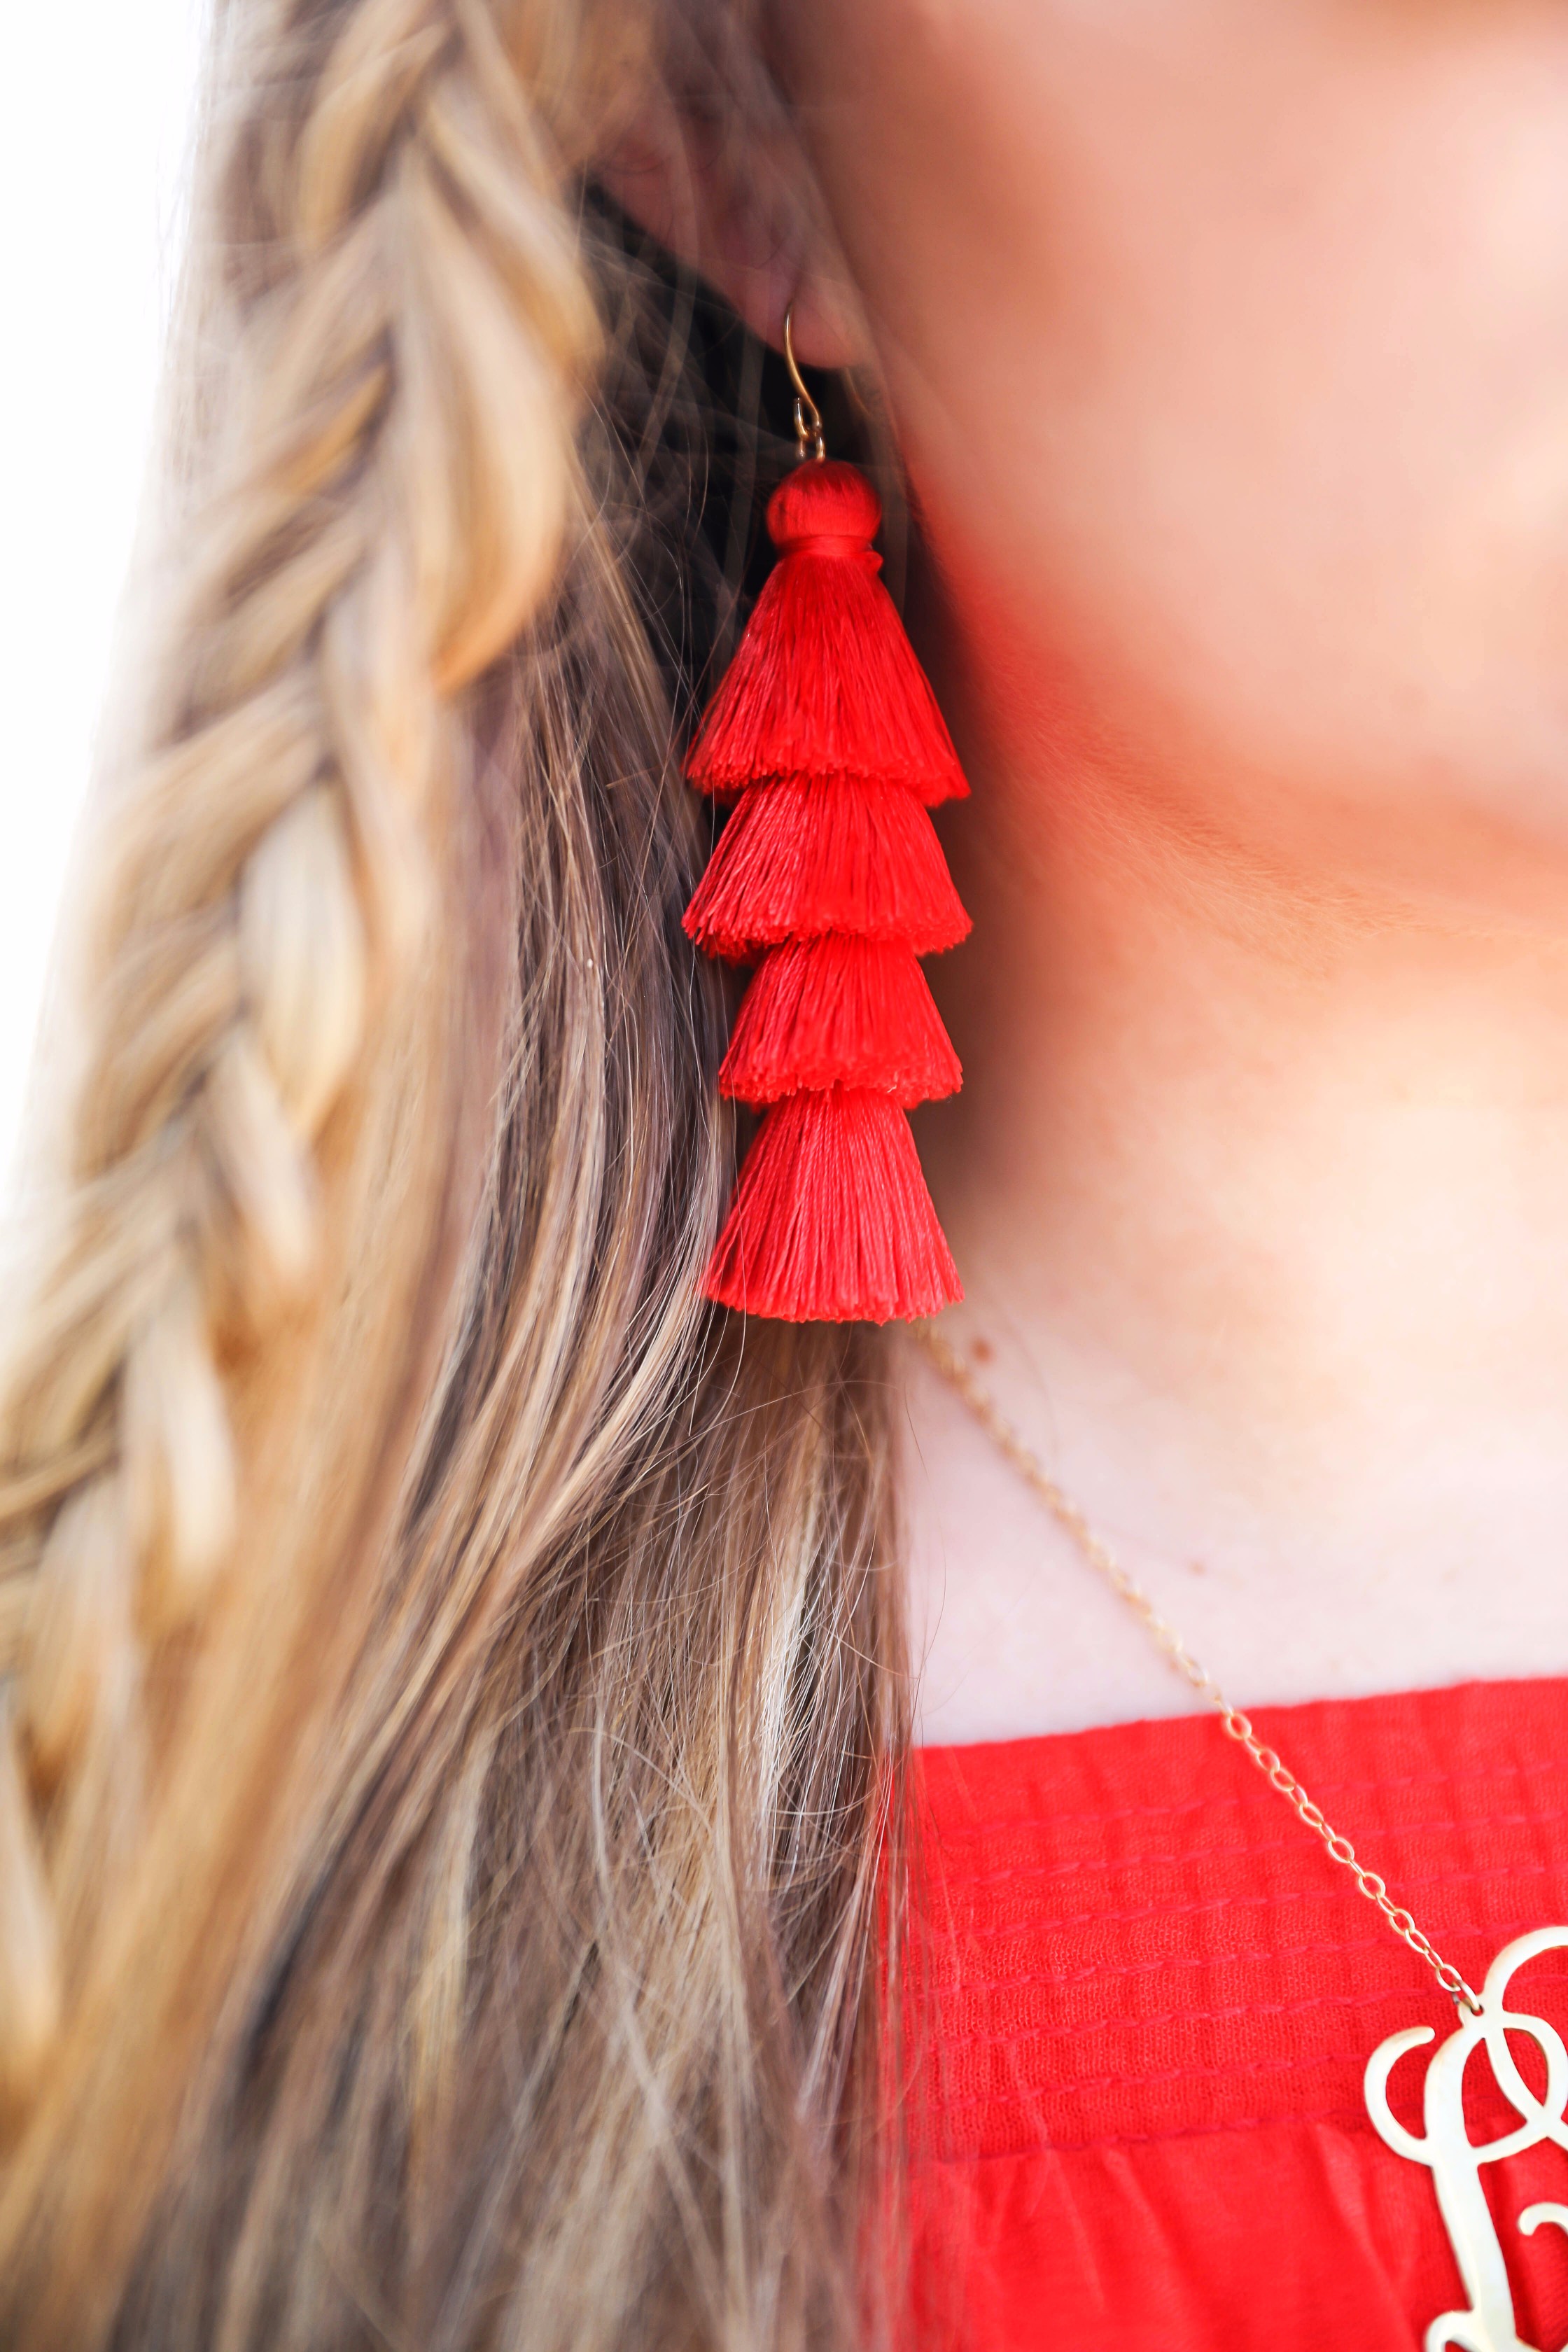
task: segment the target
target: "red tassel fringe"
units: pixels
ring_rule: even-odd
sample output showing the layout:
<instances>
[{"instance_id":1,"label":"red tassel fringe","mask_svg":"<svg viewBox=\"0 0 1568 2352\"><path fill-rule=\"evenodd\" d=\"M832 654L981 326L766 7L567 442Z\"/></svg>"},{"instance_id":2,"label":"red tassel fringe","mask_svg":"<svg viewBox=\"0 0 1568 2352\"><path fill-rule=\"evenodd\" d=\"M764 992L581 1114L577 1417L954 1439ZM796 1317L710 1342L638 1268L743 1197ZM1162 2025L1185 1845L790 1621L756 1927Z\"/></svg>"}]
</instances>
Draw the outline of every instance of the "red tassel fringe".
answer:
<instances>
[{"instance_id":1,"label":"red tassel fringe","mask_svg":"<svg viewBox=\"0 0 1568 2352\"><path fill-rule=\"evenodd\" d=\"M848 778L864 783L897 783L929 805L968 793L944 723L888 593L874 572L878 558L851 551L830 560L811 552L784 557L759 595L750 627L709 714L689 761L689 779L705 793L731 797L758 781Z\"/></svg>"},{"instance_id":2,"label":"red tassel fringe","mask_svg":"<svg viewBox=\"0 0 1568 2352\"><path fill-rule=\"evenodd\" d=\"M720 1076L721 1092L752 1105L765 1105L804 1090L821 1091L834 1085L882 1090L905 1108L953 1094L962 1085L961 1067L916 957L902 945L832 936L781 947L765 957L747 992Z\"/></svg>"},{"instance_id":3,"label":"red tassel fringe","mask_svg":"<svg viewBox=\"0 0 1568 2352\"><path fill-rule=\"evenodd\" d=\"M933 1313L963 1294L928 1192L904 1108L957 1088L962 1073L916 957L958 942L969 929L925 806L968 791L945 726L884 587L869 543L881 517L874 489L852 467L815 462L799 467L769 502L769 530L783 552L701 730L687 772L703 791L741 797L684 918L687 933L709 954L762 964L747 993L720 1079L725 1093L766 1108L703 1286L710 1298L743 1312L791 1320L905 1318Z\"/></svg>"},{"instance_id":4,"label":"red tassel fringe","mask_svg":"<svg viewBox=\"0 0 1568 2352\"><path fill-rule=\"evenodd\" d=\"M885 1093L836 1089L794 1095L767 1112L744 1164L726 1225L709 1268L705 1289L718 1303L752 1314L784 1320L909 1319L936 1313L963 1296L957 1274L929 1195L906 1116Z\"/></svg>"},{"instance_id":5,"label":"red tassel fringe","mask_svg":"<svg viewBox=\"0 0 1568 2352\"><path fill-rule=\"evenodd\" d=\"M783 557L763 589L739 649L704 720L688 762L688 778L702 791L731 797L763 781L847 778L867 783L898 783L930 805L969 792L945 723L885 587L870 543L881 520L880 503L871 484L852 466L819 462L785 478L769 501L767 527Z\"/></svg>"},{"instance_id":6,"label":"red tassel fringe","mask_svg":"<svg viewBox=\"0 0 1568 2352\"><path fill-rule=\"evenodd\" d=\"M762 949L832 931L904 944L919 956L956 945L971 929L928 814L914 795L900 787L835 782L782 782L747 793L726 825L683 919L688 935L706 952L732 961L753 961Z\"/></svg>"}]
</instances>

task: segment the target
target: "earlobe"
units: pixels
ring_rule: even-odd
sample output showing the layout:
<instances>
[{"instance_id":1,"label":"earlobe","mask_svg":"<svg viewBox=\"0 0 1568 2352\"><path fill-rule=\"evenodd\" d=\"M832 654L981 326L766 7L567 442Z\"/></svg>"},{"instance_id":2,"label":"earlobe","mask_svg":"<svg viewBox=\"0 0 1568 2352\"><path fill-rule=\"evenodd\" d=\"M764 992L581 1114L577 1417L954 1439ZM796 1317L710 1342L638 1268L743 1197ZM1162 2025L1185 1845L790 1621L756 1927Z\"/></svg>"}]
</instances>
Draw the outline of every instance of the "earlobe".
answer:
<instances>
[{"instance_id":1,"label":"earlobe","mask_svg":"<svg viewBox=\"0 0 1568 2352\"><path fill-rule=\"evenodd\" d=\"M807 367L836 371L870 367L872 356L860 307L836 252L832 256L813 254L785 300L792 314L792 339L796 356ZM777 332L766 338L782 351L784 311L780 310Z\"/></svg>"},{"instance_id":2,"label":"earlobe","mask_svg":"<svg viewBox=\"0 0 1568 2352\"><path fill-rule=\"evenodd\" d=\"M795 349L808 366L837 370L865 363L868 356L854 300L837 257L822 228L804 158L794 143L763 136L747 146L744 173L675 107L667 91L651 89L594 171L603 190L626 215L707 282L762 340L782 352L784 311L793 308Z\"/></svg>"}]
</instances>

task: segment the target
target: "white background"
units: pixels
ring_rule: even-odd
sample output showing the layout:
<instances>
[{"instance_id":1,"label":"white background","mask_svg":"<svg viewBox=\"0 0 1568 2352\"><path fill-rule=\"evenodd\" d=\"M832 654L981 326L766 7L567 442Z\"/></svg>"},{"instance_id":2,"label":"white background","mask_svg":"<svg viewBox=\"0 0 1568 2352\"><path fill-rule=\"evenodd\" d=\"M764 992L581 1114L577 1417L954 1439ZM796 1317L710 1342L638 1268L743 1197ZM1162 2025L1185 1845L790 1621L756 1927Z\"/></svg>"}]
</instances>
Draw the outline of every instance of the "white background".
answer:
<instances>
[{"instance_id":1,"label":"white background","mask_svg":"<svg viewBox=\"0 0 1568 2352\"><path fill-rule=\"evenodd\" d=\"M0 218L5 253L0 401L0 701L5 763L0 769L0 1186L8 1192L22 1105L64 872L91 765L120 603L143 489L164 328L177 266L203 13L199 0L21 0L6 13L5 96L0 101Z\"/></svg>"}]
</instances>

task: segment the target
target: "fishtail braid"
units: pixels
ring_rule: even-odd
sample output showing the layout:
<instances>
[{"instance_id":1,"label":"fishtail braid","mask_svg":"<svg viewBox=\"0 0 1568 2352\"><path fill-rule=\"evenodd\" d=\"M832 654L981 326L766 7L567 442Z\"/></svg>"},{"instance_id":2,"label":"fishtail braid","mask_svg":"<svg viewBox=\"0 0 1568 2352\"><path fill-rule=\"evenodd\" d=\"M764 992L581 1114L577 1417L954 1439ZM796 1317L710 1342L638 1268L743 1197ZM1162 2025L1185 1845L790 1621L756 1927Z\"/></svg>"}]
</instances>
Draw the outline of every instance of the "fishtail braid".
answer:
<instances>
[{"instance_id":1,"label":"fishtail braid","mask_svg":"<svg viewBox=\"0 0 1568 2352\"><path fill-rule=\"evenodd\" d=\"M103 805L77 993L81 1035L65 1134L0 1391L0 2090L24 2101L69 2004L97 1910L135 1844L148 1649L192 1624L226 1559L245 1482L228 1380L320 1274L324 1141L396 974L429 920L441 802L460 771L455 705L531 621L550 592L580 506L573 435L597 351L597 320L561 193L630 42L629 15L541 0L276 0L235 32L228 72L239 97L218 170L220 395L183 536L182 583L148 710L146 756Z\"/></svg>"}]
</instances>

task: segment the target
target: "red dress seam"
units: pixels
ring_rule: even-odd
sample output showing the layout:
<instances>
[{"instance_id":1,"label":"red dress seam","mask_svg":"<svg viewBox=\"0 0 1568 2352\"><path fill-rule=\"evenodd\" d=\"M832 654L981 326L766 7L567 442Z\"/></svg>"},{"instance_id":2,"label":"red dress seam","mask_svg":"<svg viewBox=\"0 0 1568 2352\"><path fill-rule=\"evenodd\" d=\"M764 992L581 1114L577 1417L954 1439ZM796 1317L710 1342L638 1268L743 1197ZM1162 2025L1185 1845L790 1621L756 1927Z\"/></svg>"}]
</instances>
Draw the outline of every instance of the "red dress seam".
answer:
<instances>
[{"instance_id":1,"label":"red dress seam","mask_svg":"<svg viewBox=\"0 0 1568 2352\"><path fill-rule=\"evenodd\" d=\"M1097 1868L1121 1872L1143 1868L1183 1868L1238 1859L1251 1859L1296 1849L1302 1833L1298 1826L1295 1835L1230 1846L1194 1848L1188 1853L1138 1853L1099 1859ZM1568 1807L1552 1812L1480 1816L1438 1822L1385 1823L1359 1831L1361 1837L1408 1837L1450 1835L1461 1831L1555 1825L1568 1819ZM964 1874L965 1888L979 1889L996 1885L1030 1884L1082 1874L1082 1861L1077 1858L1047 1865L1005 1866L993 1873Z\"/></svg>"},{"instance_id":2,"label":"red dress seam","mask_svg":"<svg viewBox=\"0 0 1568 2352\"><path fill-rule=\"evenodd\" d=\"M1222 1896L1189 1905L1152 1904L1135 1910L1093 1910L1037 1921L1008 1921L962 1931L967 1943L984 1944L1010 1936L1037 1932L1042 1926L1055 1931L1072 1927L1139 1924L1151 1918L1189 1918L1222 1910L1268 1909L1305 1901L1331 1900L1347 1890L1353 1900L1356 1891L1347 1879L1342 1885L1331 1876L1321 1885L1282 1889L1252 1895ZM1439 1874L1422 1877L1401 1876L1394 1891L1396 1897L1445 1886L1474 1885L1506 1878L1558 1874L1562 1865L1555 1864L1506 1864L1492 1870Z\"/></svg>"},{"instance_id":3,"label":"red dress seam","mask_svg":"<svg viewBox=\"0 0 1568 2352\"><path fill-rule=\"evenodd\" d=\"M1563 1771L1565 1758L1554 1756L1531 1761L1514 1762L1454 1773L1437 1772L1382 1779L1373 1777L1318 1782L1321 1796L1391 1792L1416 1787L1447 1786L1459 1788L1500 1779L1522 1778ZM1103 1811L1094 1809L1050 1813L1050 1826L1112 1824L1132 1820L1169 1820L1221 1808L1240 1807L1268 1811L1272 1801L1261 1783L1255 1789L1250 1787L1169 1805L1135 1806ZM1021 1815L985 1815L983 1819L945 1822L942 1834L947 1842L989 1837L996 1833L1040 1829L1042 1817L1038 1811ZM918 1752L925 1759L977 1753L963 1748L928 1748ZM1188 1716L1169 1718L1183 1724L1208 1721L1208 1717Z\"/></svg>"}]
</instances>

